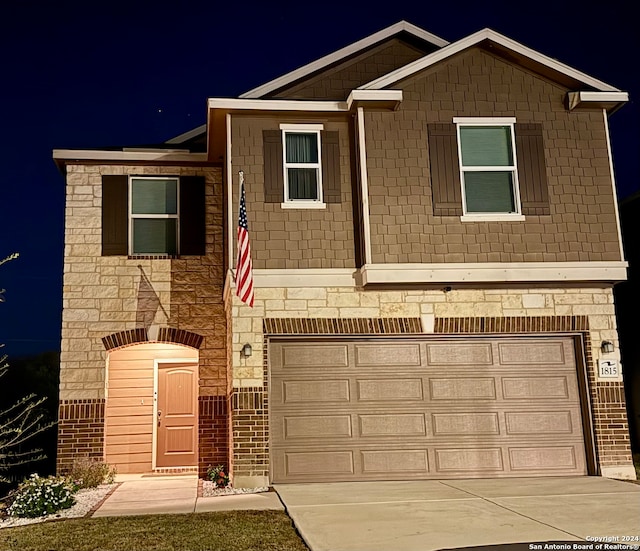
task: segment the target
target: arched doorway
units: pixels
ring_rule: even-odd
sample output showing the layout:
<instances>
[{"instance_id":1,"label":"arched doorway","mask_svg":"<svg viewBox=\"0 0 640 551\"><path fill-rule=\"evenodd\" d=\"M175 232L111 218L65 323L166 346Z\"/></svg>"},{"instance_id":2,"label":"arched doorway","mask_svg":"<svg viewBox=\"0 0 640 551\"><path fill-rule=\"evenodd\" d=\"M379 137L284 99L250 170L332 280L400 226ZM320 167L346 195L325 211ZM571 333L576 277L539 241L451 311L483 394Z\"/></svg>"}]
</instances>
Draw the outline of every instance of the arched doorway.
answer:
<instances>
[{"instance_id":1,"label":"arched doorway","mask_svg":"<svg viewBox=\"0 0 640 551\"><path fill-rule=\"evenodd\" d=\"M110 350L107 360L105 427L105 462L116 466L119 473L145 473L166 468L196 468L198 463L198 350L184 345L169 343L141 343Z\"/></svg>"}]
</instances>

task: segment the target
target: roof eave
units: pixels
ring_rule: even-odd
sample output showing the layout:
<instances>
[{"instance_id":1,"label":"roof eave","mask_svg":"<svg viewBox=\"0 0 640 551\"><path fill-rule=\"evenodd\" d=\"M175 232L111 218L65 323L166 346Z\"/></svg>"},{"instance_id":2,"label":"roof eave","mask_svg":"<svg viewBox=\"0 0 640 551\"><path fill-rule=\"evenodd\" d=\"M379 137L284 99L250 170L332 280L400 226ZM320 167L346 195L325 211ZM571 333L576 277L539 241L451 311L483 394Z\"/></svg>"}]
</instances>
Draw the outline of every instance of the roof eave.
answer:
<instances>
[{"instance_id":1,"label":"roof eave","mask_svg":"<svg viewBox=\"0 0 640 551\"><path fill-rule=\"evenodd\" d=\"M536 51L492 30L487 28L470 35L389 73L359 87L359 89L383 89L402 81L431 66L471 47L479 45L486 41L522 56L558 74L563 75L572 81L602 92L620 92L620 90L608 84Z\"/></svg>"},{"instance_id":2,"label":"roof eave","mask_svg":"<svg viewBox=\"0 0 640 551\"><path fill-rule=\"evenodd\" d=\"M318 59L295 70L270 81L239 96L241 98L259 98L320 70L349 57L397 34L404 31L413 35L440 48L447 46L449 42L420 28L405 21L401 21L393 25Z\"/></svg>"}]
</instances>

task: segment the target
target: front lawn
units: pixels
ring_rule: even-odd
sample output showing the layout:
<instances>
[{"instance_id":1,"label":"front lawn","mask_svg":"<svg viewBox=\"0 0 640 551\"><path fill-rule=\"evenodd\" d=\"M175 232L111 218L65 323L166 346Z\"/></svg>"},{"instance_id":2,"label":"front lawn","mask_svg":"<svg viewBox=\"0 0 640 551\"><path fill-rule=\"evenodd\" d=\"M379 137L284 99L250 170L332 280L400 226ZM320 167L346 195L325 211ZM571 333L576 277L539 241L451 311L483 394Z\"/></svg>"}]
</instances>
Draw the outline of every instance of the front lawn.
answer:
<instances>
[{"instance_id":1,"label":"front lawn","mask_svg":"<svg viewBox=\"0 0 640 551\"><path fill-rule=\"evenodd\" d=\"M226 511L222 512L173 515L159 515L81 519L47 522L0 530L0 550L27 551L235 551L309 551L295 530L289 517L282 511Z\"/></svg>"}]
</instances>

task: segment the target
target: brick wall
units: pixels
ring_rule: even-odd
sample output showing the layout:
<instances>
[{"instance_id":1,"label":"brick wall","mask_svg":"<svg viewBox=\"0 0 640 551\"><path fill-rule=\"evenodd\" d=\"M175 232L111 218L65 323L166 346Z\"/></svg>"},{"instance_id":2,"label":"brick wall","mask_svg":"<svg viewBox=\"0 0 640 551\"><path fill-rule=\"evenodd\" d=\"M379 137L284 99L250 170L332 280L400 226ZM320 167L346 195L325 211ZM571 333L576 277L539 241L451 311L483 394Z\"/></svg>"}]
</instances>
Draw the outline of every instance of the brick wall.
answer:
<instances>
[{"instance_id":1,"label":"brick wall","mask_svg":"<svg viewBox=\"0 0 640 551\"><path fill-rule=\"evenodd\" d=\"M186 338L190 339L186 344L199 348L199 396L222 396L226 401L228 385L226 349L227 345L226 320L222 298L224 278L223 251L224 234L222 173L220 167L143 166L91 165L67 165L62 335L61 352L60 392L61 403L70 400L104 400L107 350L115 345L158 340L182 342ZM206 247L204 256L172 258L101 256L101 234L102 176L113 174L203 176L205 180ZM220 424L227 425L227 413L218 407L215 419L206 415L201 419L199 431L208 438L214 433L224 440L221 450L227 445L227 431L221 431ZM199 469L206 468L205 462L214 457L203 452ZM61 440L60 447L62 453L68 444Z\"/></svg>"},{"instance_id":2,"label":"brick wall","mask_svg":"<svg viewBox=\"0 0 640 551\"><path fill-rule=\"evenodd\" d=\"M57 473L63 473L68 472L72 466L74 459L86 457L100 460L104 460L104 431L105 403L104 399L90 399L86 400L61 400L59 406Z\"/></svg>"},{"instance_id":3,"label":"brick wall","mask_svg":"<svg viewBox=\"0 0 640 551\"><path fill-rule=\"evenodd\" d=\"M228 444L229 440L228 433L228 398L224 396L200 396L199 401L199 432L198 436L199 452L199 477L206 477L208 466L224 465L228 468L229 449Z\"/></svg>"},{"instance_id":4,"label":"brick wall","mask_svg":"<svg viewBox=\"0 0 640 551\"><path fill-rule=\"evenodd\" d=\"M584 351L598 464L602 470L623 468L626 477L631 464L631 455L622 381L598 380L596 362L603 356L600 347L601 340L612 340L616 351L605 358L620 360L612 290L608 288L457 289L449 291L437 290L369 291L346 287L337 288L257 288L254 309L246 307L230 294L227 305L232 314L230 358L233 370L234 396L244 393L265 400L268 390L268 364L266 340L268 334L376 334L379 327L390 327L392 332L416 333L419 320L432 325L435 333L506 333L567 332L583 335ZM253 407L240 408L240 402L234 401L232 405L234 473L260 472L264 456L268 457L268 425L267 408ZM241 358L240 349L247 342L254 348L250 358ZM378 318L401 318L384 323Z\"/></svg>"},{"instance_id":5,"label":"brick wall","mask_svg":"<svg viewBox=\"0 0 640 551\"><path fill-rule=\"evenodd\" d=\"M397 112L366 112L365 120L370 203L370 220L373 263L409 263L599 261L620 260L620 255L603 115L601 110L567 112L564 102L567 89L515 66L479 48L473 48L417 75L403 84L404 99ZM527 216L524 222L461 222L459 216L433 216L426 124L431 123L450 123L456 117L515 117L518 123L542 122L551 213L546 216Z\"/></svg>"}]
</instances>

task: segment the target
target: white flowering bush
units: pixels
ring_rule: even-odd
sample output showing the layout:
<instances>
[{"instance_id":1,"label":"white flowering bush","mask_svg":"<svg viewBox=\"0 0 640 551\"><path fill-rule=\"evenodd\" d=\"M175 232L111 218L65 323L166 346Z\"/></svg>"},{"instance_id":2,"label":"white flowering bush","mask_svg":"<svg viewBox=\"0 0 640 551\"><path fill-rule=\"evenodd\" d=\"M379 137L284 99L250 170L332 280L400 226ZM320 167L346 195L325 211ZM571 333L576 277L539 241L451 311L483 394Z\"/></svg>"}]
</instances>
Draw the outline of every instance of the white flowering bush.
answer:
<instances>
[{"instance_id":1,"label":"white flowering bush","mask_svg":"<svg viewBox=\"0 0 640 551\"><path fill-rule=\"evenodd\" d=\"M22 483L15 492L12 502L6 512L11 516L32 518L54 513L58 511L72 507L75 503L74 494L77 490L67 478L53 477L43 478L33 474Z\"/></svg>"}]
</instances>

